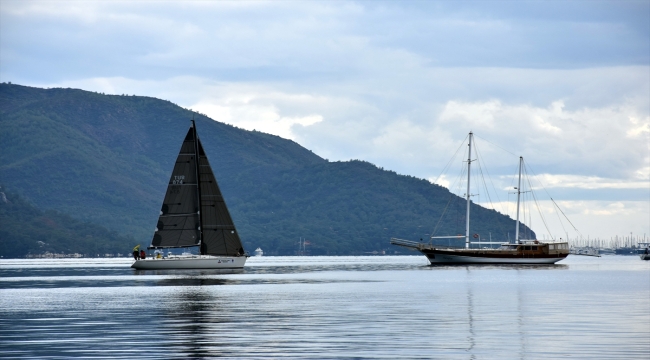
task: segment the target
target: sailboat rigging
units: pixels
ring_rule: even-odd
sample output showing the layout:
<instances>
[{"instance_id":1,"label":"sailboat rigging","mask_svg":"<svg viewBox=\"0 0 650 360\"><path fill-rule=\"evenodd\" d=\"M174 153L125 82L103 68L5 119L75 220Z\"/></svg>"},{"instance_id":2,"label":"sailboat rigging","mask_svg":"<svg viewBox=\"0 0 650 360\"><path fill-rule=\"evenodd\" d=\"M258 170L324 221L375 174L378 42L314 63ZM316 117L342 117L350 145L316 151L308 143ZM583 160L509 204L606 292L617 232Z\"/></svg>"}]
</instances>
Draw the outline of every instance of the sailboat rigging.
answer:
<instances>
[{"instance_id":1,"label":"sailboat rigging","mask_svg":"<svg viewBox=\"0 0 650 360\"><path fill-rule=\"evenodd\" d=\"M553 264L567 257L569 253L569 247L567 242L542 242L535 239L520 239L520 219L519 219L521 191L521 182L523 163L523 157L519 157L519 173L517 189L517 210L514 242L482 242L479 237L478 242L472 242L470 235L470 199L471 195L470 190L471 171L472 159L472 147L473 133L470 131L468 143L467 178L465 229L465 235L447 236L430 236L430 240L439 239L466 239L464 248L438 246L431 243L420 243L413 241L395 238L390 239L392 244L417 250L424 254L432 264L472 264L476 263L491 264ZM486 245L500 245L500 248L471 248L471 244ZM473 237L477 237L476 233Z\"/></svg>"},{"instance_id":2,"label":"sailboat rigging","mask_svg":"<svg viewBox=\"0 0 650 360\"><path fill-rule=\"evenodd\" d=\"M230 269L243 268L248 256L244 249L198 135L193 121L185 137L175 163L161 208L159 217L149 249L157 250L157 256L135 260L131 267L137 269ZM162 256L161 251L164 249L198 247L200 255L172 255Z\"/></svg>"}]
</instances>

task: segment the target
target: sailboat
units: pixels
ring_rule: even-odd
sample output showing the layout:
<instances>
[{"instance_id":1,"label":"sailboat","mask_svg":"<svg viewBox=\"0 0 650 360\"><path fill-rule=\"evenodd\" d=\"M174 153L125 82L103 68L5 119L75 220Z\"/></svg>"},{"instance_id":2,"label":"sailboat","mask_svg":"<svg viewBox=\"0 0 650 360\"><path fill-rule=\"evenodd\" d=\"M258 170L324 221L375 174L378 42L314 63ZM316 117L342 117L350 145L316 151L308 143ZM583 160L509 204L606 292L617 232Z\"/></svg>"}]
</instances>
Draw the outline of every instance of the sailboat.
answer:
<instances>
[{"instance_id":1,"label":"sailboat","mask_svg":"<svg viewBox=\"0 0 650 360\"><path fill-rule=\"evenodd\" d=\"M149 250L154 250L154 256L135 260L131 267L137 269L243 269L248 256L244 249L198 135L193 119L191 125L186 135L175 163L168 185ZM186 252L180 255L162 254L164 249L197 247L199 255Z\"/></svg>"},{"instance_id":2,"label":"sailboat","mask_svg":"<svg viewBox=\"0 0 650 360\"><path fill-rule=\"evenodd\" d=\"M553 264L567 257L569 253L569 247L568 242L542 242L535 239L520 239L519 229L520 225L519 214L521 192L521 178L523 163L523 157L519 157L519 177L517 191L517 209L515 235L514 242L496 242L472 241L473 237L470 237L470 180L472 157L472 147L473 133L470 131L468 143L466 211L465 235L447 236L431 236L431 240L436 239L465 239L465 248L460 248L436 246L431 243L423 243L396 238L392 238L390 243L396 245L418 250L427 257L431 264ZM471 248L471 245L481 245L501 245L497 248Z\"/></svg>"}]
</instances>

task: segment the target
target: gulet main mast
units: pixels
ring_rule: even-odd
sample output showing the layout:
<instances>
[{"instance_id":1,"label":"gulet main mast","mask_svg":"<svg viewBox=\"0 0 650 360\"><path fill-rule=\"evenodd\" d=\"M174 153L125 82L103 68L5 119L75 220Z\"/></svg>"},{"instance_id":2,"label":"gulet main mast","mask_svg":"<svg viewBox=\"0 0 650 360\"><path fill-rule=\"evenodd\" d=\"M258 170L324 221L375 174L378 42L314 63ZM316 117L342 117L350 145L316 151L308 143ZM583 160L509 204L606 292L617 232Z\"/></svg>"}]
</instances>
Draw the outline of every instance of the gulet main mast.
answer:
<instances>
[{"instance_id":1,"label":"gulet main mast","mask_svg":"<svg viewBox=\"0 0 650 360\"><path fill-rule=\"evenodd\" d=\"M465 238L466 242L465 244L465 248L470 249L470 235L469 237L470 229L470 195L471 161L472 163L471 156L471 150L473 134L472 132L469 133L468 150L468 158L467 162L468 164L467 177L466 206L466 227Z\"/></svg>"}]
</instances>

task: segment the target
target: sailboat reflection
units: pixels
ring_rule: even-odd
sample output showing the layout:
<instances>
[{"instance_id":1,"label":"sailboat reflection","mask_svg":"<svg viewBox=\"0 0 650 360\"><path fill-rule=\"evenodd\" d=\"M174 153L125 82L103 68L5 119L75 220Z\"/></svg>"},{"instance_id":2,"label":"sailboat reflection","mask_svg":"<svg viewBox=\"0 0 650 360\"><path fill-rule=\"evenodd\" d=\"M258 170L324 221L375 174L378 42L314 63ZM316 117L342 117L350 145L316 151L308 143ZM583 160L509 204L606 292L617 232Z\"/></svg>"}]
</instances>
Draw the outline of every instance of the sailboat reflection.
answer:
<instances>
[{"instance_id":1,"label":"sailboat reflection","mask_svg":"<svg viewBox=\"0 0 650 360\"><path fill-rule=\"evenodd\" d=\"M239 284L242 280L236 279L219 277L219 275L241 274L245 271L241 269L211 269L209 270L135 270L133 274L140 276L151 276L152 278L147 280L152 280L154 286L201 286Z\"/></svg>"},{"instance_id":2,"label":"sailboat reflection","mask_svg":"<svg viewBox=\"0 0 650 360\"><path fill-rule=\"evenodd\" d=\"M213 305L218 303L218 299L202 288L189 288L181 291L172 298L168 299L169 303L166 309L163 330L167 337L165 341L169 343L170 358L204 358L228 355L221 353L218 349L218 344L214 340L214 330L209 330L227 316L220 316L222 309Z\"/></svg>"},{"instance_id":3,"label":"sailboat reflection","mask_svg":"<svg viewBox=\"0 0 650 360\"><path fill-rule=\"evenodd\" d=\"M195 276L218 275L236 274L240 274L245 271L242 269L170 269L168 270L135 270L132 272L136 275L172 275Z\"/></svg>"}]
</instances>

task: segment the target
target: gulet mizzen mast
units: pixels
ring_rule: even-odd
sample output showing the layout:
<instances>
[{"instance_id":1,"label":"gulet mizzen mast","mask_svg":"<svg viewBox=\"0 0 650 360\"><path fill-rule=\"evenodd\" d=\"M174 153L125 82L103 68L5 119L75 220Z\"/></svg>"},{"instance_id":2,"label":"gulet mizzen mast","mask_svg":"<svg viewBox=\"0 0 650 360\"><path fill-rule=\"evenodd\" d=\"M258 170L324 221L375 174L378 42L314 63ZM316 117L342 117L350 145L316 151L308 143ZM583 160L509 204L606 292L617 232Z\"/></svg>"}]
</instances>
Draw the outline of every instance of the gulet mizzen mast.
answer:
<instances>
[{"instance_id":1,"label":"gulet mizzen mast","mask_svg":"<svg viewBox=\"0 0 650 360\"><path fill-rule=\"evenodd\" d=\"M516 219L515 239L515 243L519 243L519 229L520 225L519 214L520 205L521 185L521 180L523 161L523 157L521 156L520 155L519 172L518 180L517 195Z\"/></svg>"}]
</instances>

